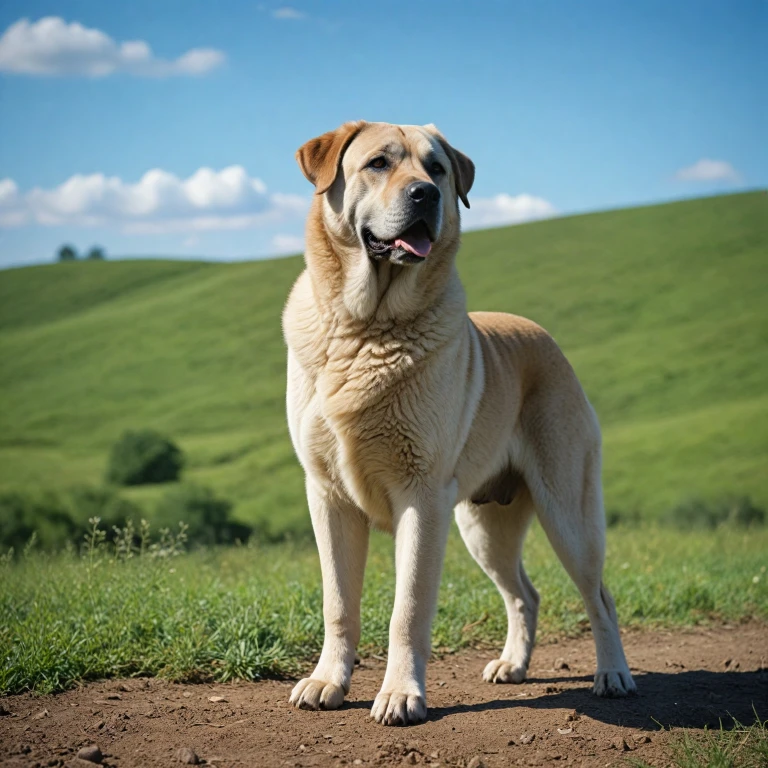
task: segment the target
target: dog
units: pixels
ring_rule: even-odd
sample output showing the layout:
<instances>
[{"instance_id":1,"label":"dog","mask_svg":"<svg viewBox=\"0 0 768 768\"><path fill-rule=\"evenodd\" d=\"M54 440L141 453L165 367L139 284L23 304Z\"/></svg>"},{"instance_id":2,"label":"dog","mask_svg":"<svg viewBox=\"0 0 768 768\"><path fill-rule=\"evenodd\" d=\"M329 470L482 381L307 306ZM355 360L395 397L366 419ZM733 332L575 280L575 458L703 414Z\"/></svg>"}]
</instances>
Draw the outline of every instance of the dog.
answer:
<instances>
[{"instance_id":1,"label":"dog","mask_svg":"<svg viewBox=\"0 0 768 768\"><path fill-rule=\"evenodd\" d=\"M500 591L507 611L508 632L501 656L484 667L483 678L492 683L521 683L525 679L535 636L539 596L521 564L521 552L528 525L536 514L553 547L583 597L596 643L597 667L593 690L598 696L619 697L636 691L620 639L614 601L601 580L606 546L601 481L601 437L597 418L567 360L551 337L532 321L506 313L468 313L455 262L460 240L459 200L467 207L475 172L471 159L450 145L434 125L414 126L357 121L347 123L304 144L296 154L301 171L316 188L306 224L306 268L292 288L282 319L287 348L287 416L293 446L305 473L307 499L321 563L325 641L315 670L293 688L289 702L302 709L339 709L348 693L360 632L360 604L370 527L392 532L395 542L396 592L390 626L387 668L370 716L384 725L406 725L426 720L425 672L431 649L431 630L452 509L468 550Z\"/></svg>"}]
</instances>

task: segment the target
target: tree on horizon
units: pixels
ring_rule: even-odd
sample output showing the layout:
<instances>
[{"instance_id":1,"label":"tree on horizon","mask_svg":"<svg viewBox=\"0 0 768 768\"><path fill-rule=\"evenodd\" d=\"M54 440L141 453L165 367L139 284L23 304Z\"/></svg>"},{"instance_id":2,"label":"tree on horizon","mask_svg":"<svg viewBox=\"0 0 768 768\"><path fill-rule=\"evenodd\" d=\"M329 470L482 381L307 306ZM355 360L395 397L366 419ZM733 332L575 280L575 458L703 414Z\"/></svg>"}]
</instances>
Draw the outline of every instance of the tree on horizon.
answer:
<instances>
[{"instance_id":1,"label":"tree on horizon","mask_svg":"<svg viewBox=\"0 0 768 768\"><path fill-rule=\"evenodd\" d=\"M72 261L77 260L78 256L76 251L74 247L70 245L65 244L60 247L58 251L58 261L62 262L67 261Z\"/></svg>"}]
</instances>

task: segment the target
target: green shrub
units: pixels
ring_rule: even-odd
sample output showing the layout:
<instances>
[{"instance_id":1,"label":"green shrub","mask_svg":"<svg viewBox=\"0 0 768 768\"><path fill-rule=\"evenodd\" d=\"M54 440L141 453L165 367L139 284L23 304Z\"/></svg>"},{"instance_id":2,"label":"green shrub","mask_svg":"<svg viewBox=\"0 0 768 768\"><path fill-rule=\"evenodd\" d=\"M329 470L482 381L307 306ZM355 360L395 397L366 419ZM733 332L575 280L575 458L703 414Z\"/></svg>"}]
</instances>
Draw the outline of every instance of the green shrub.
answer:
<instances>
[{"instance_id":1,"label":"green shrub","mask_svg":"<svg viewBox=\"0 0 768 768\"><path fill-rule=\"evenodd\" d=\"M607 527L613 527L621 525L639 525L641 522L641 516L638 510L627 512L614 509L607 509L605 513L606 523Z\"/></svg>"},{"instance_id":2,"label":"green shrub","mask_svg":"<svg viewBox=\"0 0 768 768\"><path fill-rule=\"evenodd\" d=\"M100 518L101 526L106 529L108 538L112 539L113 527L123 528L129 519L137 526L144 514L142 508L136 504L118 495L111 487L99 487L77 486L64 494L64 500L71 519L78 530L78 534L83 533L90 529L89 519ZM83 537L78 536L78 543Z\"/></svg>"},{"instance_id":3,"label":"green shrub","mask_svg":"<svg viewBox=\"0 0 768 768\"><path fill-rule=\"evenodd\" d=\"M687 500L673 508L663 517L663 521L668 524L682 529L701 528L708 528L712 529L723 524L729 524L744 527L764 525L766 517L765 510L755 505L749 497L735 497L709 501L696 498Z\"/></svg>"},{"instance_id":4,"label":"green shrub","mask_svg":"<svg viewBox=\"0 0 768 768\"><path fill-rule=\"evenodd\" d=\"M5 550L13 548L18 554L32 539L47 551L62 547L68 541L72 541L76 534L76 527L65 504L59 496L51 493L42 493L33 495L14 492L5 492L0 495L0 545Z\"/></svg>"},{"instance_id":5,"label":"green shrub","mask_svg":"<svg viewBox=\"0 0 768 768\"><path fill-rule=\"evenodd\" d=\"M142 518L142 511L140 507L118 496L113 490L106 488L77 487L68 491L57 493L46 491L35 494L14 492L0 493L0 549L7 550L12 548L18 553L33 540L42 550L51 551L61 549L68 545L80 546L86 533L90 528L89 518L99 518L110 540L114 535L113 527L123 528L130 519L135 525Z\"/></svg>"},{"instance_id":6,"label":"green shrub","mask_svg":"<svg viewBox=\"0 0 768 768\"><path fill-rule=\"evenodd\" d=\"M171 440L152 430L146 429L139 431L128 431L123 434L113 447L110 454L106 476L109 483L126 486L160 483L178 480L184 463L183 453Z\"/></svg>"},{"instance_id":7,"label":"green shrub","mask_svg":"<svg viewBox=\"0 0 768 768\"><path fill-rule=\"evenodd\" d=\"M737 525L748 527L754 525L763 525L766 521L766 511L753 503L749 497L741 497L727 502L728 512L727 520Z\"/></svg>"},{"instance_id":8,"label":"green shrub","mask_svg":"<svg viewBox=\"0 0 768 768\"><path fill-rule=\"evenodd\" d=\"M93 529L92 520L99 519L100 541L115 541L128 535L137 546L140 542L143 518L147 517L142 507L120 496L113 488L80 486L58 493L48 491L35 494L12 492L0 493L0 553L12 549L19 555L31 542L44 551L56 551L67 547L82 548L85 538ZM187 541L192 544L207 545L230 544L247 541L252 533L251 527L231 519L232 503L217 496L210 489L194 485L180 485L170 490L159 500L151 518L155 529L179 530L179 524L183 523Z\"/></svg>"},{"instance_id":9,"label":"green shrub","mask_svg":"<svg viewBox=\"0 0 768 768\"><path fill-rule=\"evenodd\" d=\"M252 531L250 526L231 520L232 504L228 500L217 497L211 489L191 484L176 487L168 491L158 502L153 521L155 528L176 529L181 521L187 525L186 533L189 543L203 545L228 544L247 541Z\"/></svg>"}]
</instances>

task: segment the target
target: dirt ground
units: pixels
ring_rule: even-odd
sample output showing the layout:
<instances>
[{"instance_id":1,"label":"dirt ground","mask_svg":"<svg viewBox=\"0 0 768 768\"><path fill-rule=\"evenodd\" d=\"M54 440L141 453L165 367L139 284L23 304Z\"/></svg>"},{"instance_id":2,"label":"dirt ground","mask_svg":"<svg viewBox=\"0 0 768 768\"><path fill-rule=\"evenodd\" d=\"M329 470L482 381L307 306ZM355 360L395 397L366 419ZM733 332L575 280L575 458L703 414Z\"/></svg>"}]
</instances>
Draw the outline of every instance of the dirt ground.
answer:
<instances>
[{"instance_id":1,"label":"dirt ground","mask_svg":"<svg viewBox=\"0 0 768 768\"><path fill-rule=\"evenodd\" d=\"M152 679L118 680L91 684L56 696L21 695L0 699L0 764L4 766L89 766L75 755L82 746L98 744L106 766L179 766L179 749L192 749L202 763L218 766L393 766L402 765L496 767L511 765L618 765L633 756L660 766L668 763L670 734L658 726L701 729L735 717L750 725L754 720L753 705L762 719L768 718L768 626L752 624L686 631L627 633L625 639L627 654L639 688L638 696L623 700L600 700L589 692L595 656L591 636L537 647L526 684L492 685L481 681L481 670L494 656L493 651L469 651L432 661L428 677L428 722L408 728L387 728L369 721L368 714L383 676L384 661L368 657L355 671L351 693L341 711L311 712L293 710L287 702L293 681L183 685Z\"/></svg>"}]
</instances>

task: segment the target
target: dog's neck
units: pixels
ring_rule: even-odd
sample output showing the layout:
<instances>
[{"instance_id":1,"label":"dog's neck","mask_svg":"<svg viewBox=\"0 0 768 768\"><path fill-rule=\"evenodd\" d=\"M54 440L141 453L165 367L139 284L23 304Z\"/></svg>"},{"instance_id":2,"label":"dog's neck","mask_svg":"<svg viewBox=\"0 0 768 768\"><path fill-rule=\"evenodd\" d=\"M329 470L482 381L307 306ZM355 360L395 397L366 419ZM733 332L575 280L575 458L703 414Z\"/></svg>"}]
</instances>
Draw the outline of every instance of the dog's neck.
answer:
<instances>
[{"instance_id":1,"label":"dog's neck","mask_svg":"<svg viewBox=\"0 0 768 768\"><path fill-rule=\"evenodd\" d=\"M429 262L419 266L397 265L387 261L375 262L363 253L361 244L356 236L345 235L341 227L336 228L321 196L315 196L308 216L306 236L308 251L306 261L318 310L332 324L369 326L380 323L387 326L409 324L426 312L431 312L447 301L453 309L457 300L464 304L464 295L455 266L455 256L459 242L442 243L429 258Z\"/></svg>"}]
</instances>

